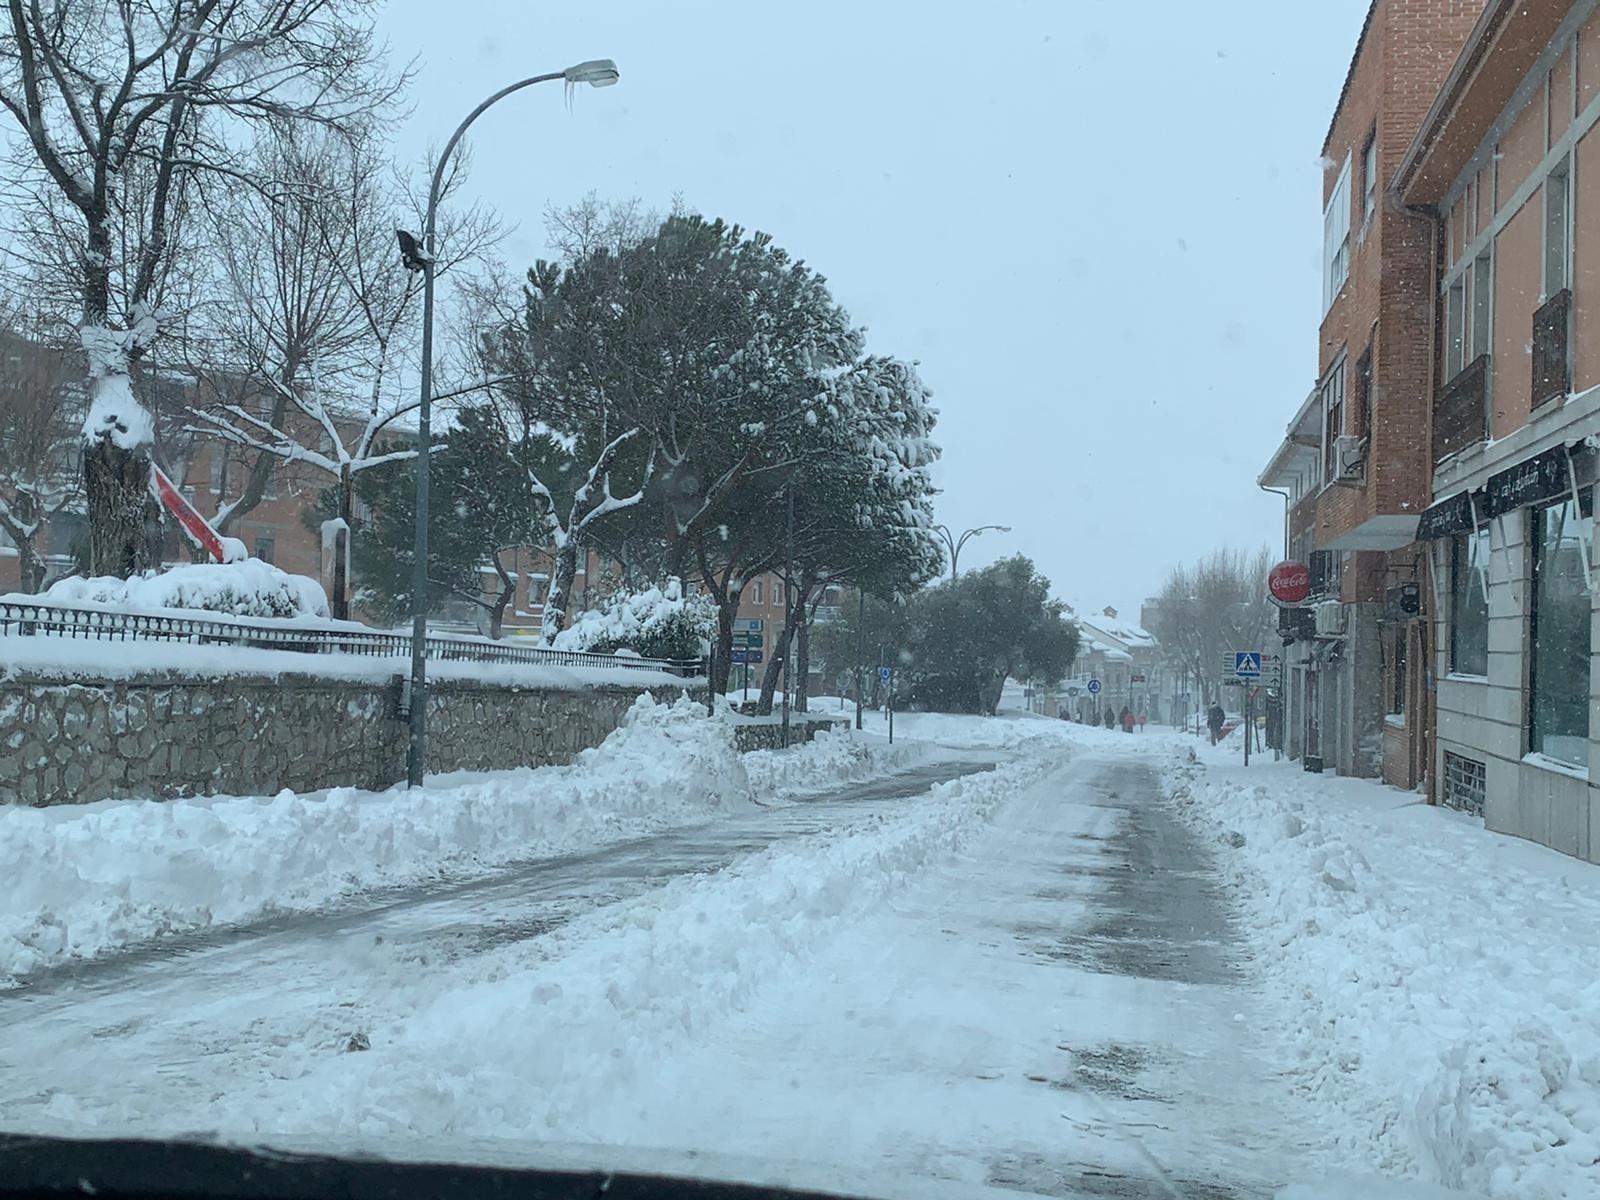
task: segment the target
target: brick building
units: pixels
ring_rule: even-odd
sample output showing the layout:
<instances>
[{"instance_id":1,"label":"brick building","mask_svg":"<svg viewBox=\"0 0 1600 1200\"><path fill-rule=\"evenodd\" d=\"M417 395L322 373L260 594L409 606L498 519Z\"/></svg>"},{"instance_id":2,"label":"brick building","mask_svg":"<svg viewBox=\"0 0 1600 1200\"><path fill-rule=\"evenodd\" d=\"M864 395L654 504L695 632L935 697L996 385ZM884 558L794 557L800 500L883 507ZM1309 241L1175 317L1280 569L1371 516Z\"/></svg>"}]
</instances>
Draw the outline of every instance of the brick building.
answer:
<instances>
[{"instance_id":1,"label":"brick building","mask_svg":"<svg viewBox=\"0 0 1600 1200\"><path fill-rule=\"evenodd\" d=\"M1419 516L1428 503L1433 227L1429 218L1394 203L1385 184L1412 141L1482 7L1481 0L1375 0L1367 15L1324 142L1323 275L1316 380L1257 483L1286 497L1285 555L1312 568L1312 605L1284 612L1284 748L1311 765L1415 787L1426 771L1428 734L1426 672L1414 669L1428 657L1427 627L1422 610L1426 552L1415 539Z\"/></svg>"},{"instance_id":2,"label":"brick building","mask_svg":"<svg viewBox=\"0 0 1600 1200\"><path fill-rule=\"evenodd\" d=\"M1437 676L1436 799L1484 814L1490 828L1534 839L1565 852L1600 862L1600 817L1593 781L1600 770L1594 629L1600 620L1593 582L1593 488L1598 470L1590 440L1600 434L1600 131L1600 7L1595 0L1490 0L1396 169L1396 199L1432 223L1438 251L1428 287L1434 327L1431 504L1421 523L1434 568L1433 669Z\"/></svg>"}]
</instances>

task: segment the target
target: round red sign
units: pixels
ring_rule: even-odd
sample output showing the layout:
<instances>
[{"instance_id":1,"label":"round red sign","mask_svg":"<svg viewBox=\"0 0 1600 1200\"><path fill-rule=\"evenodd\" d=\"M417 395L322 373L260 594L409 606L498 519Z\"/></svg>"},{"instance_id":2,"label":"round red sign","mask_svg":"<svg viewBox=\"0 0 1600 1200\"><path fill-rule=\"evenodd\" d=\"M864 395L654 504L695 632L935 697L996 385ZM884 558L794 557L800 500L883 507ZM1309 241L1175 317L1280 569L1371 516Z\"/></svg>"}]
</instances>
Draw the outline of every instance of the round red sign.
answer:
<instances>
[{"instance_id":1,"label":"round red sign","mask_svg":"<svg viewBox=\"0 0 1600 1200\"><path fill-rule=\"evenodd\" d=\"M1281 605L1299 605L1308 598L1310 591L1309 567L1305 564L1294 562L1282 562L1271 569L1267 581L1269 593L1272 599Z\"/></svg>"}]
</instances>

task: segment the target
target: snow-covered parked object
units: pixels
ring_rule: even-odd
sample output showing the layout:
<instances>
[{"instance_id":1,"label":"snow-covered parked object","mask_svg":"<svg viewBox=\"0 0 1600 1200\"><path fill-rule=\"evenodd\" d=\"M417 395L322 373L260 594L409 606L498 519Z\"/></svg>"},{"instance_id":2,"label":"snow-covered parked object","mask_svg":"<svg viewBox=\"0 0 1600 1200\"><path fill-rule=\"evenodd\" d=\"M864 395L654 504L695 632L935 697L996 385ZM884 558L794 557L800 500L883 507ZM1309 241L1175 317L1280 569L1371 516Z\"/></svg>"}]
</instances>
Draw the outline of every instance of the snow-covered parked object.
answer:
<instances>
[{"instance_id":1,"label":"snow-covered parked object","mask_svg":"<svg viewBox=\"0 0 1600 1200\"><path fill-rule=\"evenodd\" d=\"M709 597L686 594L679 580L671 577L662 586L631 593L620 592L610 597L603 607L585 612L556 636L553 644L555 649L607 653L629 650L646 657L693 661L704 654L715 629L716 609Z\"/></svg>"},{"instance_id":2,"label":"snow-covered parked object","mask_svg":"<svg viewBox=\"0 0 1600 1200\"><path fill-rule=\"evenodd\" d=\"M69 604L91 604L119 610L144 612L167 610L207 612L259 618L329 617L328 601L319 583L308 577L287 573L271 564L252 558L239 562L178 565L125 580L110 576L87 578L72 576L57 581L41 596L7 597L18 602L52 601Z\"/></svg>"}]
</instances>

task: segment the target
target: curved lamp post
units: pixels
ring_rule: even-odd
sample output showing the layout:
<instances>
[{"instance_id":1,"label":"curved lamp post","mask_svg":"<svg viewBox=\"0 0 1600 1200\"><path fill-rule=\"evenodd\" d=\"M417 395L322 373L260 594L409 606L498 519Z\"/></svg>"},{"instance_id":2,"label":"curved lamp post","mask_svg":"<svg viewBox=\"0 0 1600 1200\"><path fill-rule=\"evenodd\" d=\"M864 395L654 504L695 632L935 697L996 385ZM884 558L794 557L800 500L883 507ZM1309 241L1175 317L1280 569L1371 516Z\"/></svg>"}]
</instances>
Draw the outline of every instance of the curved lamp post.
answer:
<instances>
[{"instance_id":1,"label":"curved lamp post","mask_svg":"<svg viewBox=\"0 0 1600 1200\"><path fill-rule=\"evenodd\" d=\"M966 530L957 537L947 525L932 525L932 529L942 537L950 554L951 574L952 582L957 578L957 562L960 551L969 539L986 531L1011 532L1011 527L1003 525L986 525Z\"/></svg>"},{"instance_id":2,"label":"curved lamp post","mask_svg":"<svg viewBox=\"0 0 1600 1200\"><path fill-rule=\"evenodd\" d=\"M421 786L425 763L426 717L426 674L425 663L427 568L427 525L431 431L432 356L436 212L446 167L465 132L483 112L509 95L536 84L560 80L571 86L582 84L605 88L618 82L619 70L610 58L582 62L564 70L526 78L502 88L477 105L454 131L438 160L431 178L422 241L406 231L396 231L403 263L407 269L424 273L420 398L417 438L416 515L414 546L412 652L409 696L409 739L407 759L407 786Z\"/></svg>"}]
</instances>

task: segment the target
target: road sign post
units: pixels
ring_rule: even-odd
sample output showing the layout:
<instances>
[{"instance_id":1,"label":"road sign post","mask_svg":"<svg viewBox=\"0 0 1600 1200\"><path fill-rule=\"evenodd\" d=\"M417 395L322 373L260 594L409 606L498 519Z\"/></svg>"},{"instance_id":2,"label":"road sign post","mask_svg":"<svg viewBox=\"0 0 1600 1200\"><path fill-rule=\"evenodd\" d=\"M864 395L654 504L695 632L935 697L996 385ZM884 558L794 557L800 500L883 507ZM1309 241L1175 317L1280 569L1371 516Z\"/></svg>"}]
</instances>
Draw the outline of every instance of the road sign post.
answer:
<instances>
[{"instance_id":1,"label":"road sign post","mask_svg":"<svg viewBox=\"0 0 1600 1200\"><path fill-rule=\"evenodd\" d=\"M888 725L888 734L889 744L893 745L893 673L892 668L885 666L879 666L879 678L886 688L886 705Z\"/></svg>"}]
</instances>

